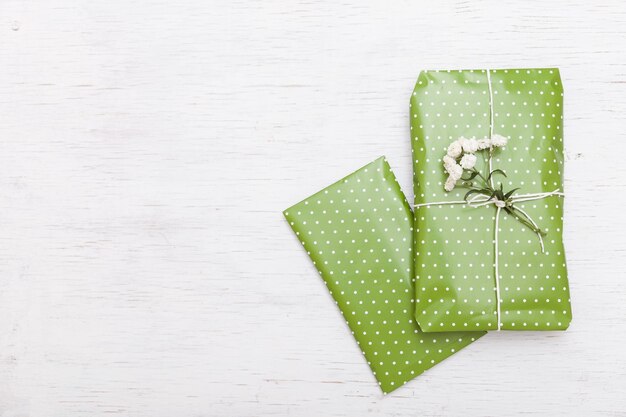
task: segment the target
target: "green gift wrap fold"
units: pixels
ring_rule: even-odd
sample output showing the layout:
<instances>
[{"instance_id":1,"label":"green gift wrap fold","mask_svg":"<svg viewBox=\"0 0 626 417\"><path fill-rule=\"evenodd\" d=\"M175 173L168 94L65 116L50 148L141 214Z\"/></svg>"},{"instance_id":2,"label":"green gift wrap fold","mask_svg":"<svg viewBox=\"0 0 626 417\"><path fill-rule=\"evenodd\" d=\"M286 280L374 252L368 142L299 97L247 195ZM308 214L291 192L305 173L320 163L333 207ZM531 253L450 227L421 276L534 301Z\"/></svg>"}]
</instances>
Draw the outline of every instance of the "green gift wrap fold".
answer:
<instances>
[{"instance_id":1,"label":"green gift wrap fold","mask_svg":"<svg viewBox=\"0 0 626 417\"><path fill-rule=\"evenodd\" d=\"M384 393L390 392L482 336L484 332L465 332L425 334L420 331L414 318L414 291L411 278L413 257L412 240L412 211L386 160L381 157L339 181L284 211L284 215L316 267L335 301Z\"/></svg>"},{"instance_id":2,"label":"green gift wrap fold","mask_svg":"<svg viewBox=\"0 0 626 417\"><path fill-rule=\"evenodd\" d=\"M564 248L562 239L563 217L563 92L558 68L536 69L424 71L420 74L410 101L410 113L414 174L415 222L414 226L416 294L415 315L423 332L491 330L564 330L572 319ZM461 159L471 152L477 158ZM466 195L472 187L480 190Z\"/></svg>"}]
</instances>

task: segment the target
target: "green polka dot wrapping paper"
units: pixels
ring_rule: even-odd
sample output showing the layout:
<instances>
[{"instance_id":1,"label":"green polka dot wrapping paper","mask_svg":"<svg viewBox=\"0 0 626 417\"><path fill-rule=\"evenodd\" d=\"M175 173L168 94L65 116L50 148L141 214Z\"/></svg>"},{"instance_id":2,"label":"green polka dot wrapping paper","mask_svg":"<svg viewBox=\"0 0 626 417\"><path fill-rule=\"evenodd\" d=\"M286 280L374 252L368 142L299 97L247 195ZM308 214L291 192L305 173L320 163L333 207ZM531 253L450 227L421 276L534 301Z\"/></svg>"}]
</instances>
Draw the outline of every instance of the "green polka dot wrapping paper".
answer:
<instances>
[{"instance_id":1,"label":"green polka dot wrapping paper","mask_svg":"<svg viewBox=\"0 0 626 417\"><path fill-rule=\"evenodd\" d=\"M558 68L535 69L422 71L419 76L410 100L410 108L415 204L414 240L415 248L415 315L423 332L493 330L565 330L572 319L564 246L562 238L564 193L563 184L563 91Z\"/></svg>"},{"instance_id":2,"label":"green polka dot wrapping paper","mask_svg":"<svg viewBox=\"0 0 626 417\"><path fill-rule=\"evenodd\" d=\"M381 157L339 181L284 211L284 215L324 281L381 388L386 395L482 336L484 332L458 332L427 334L421 332L414 318L414 292L412 279L413 261L412 234L413 213L385 158Z\"/></svg>"}]
</instances>

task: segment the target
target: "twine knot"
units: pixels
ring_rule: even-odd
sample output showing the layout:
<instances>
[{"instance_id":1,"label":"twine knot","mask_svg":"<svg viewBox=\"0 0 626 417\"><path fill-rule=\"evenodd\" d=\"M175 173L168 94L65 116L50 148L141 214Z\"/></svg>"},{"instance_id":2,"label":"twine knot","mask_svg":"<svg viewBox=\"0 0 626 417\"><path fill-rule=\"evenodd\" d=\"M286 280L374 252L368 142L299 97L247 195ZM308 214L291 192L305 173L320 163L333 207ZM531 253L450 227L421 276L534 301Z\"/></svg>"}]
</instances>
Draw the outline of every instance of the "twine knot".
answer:
<instances>
[{"instance_id":1,"label":"twine knot","mask_svg":"<svg viewBox=\"0 0 626 417\"><path fill-rule=\"evenodd\" d=\"M497 199L497 198L492 199L492 200L496 207L503 208L507 206L507 202L502 200Z\"/></svg>"}]
</instances>

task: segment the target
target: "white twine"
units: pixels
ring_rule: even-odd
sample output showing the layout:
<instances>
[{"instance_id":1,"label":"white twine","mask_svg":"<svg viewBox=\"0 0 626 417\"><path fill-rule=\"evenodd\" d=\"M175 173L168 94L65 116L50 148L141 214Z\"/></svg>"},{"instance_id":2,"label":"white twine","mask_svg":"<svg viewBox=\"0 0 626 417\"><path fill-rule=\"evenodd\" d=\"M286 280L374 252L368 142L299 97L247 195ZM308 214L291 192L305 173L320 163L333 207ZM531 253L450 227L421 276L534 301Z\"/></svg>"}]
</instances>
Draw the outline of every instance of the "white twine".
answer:
<instances>
[{"instance_id":1,"label":"white twine","mask_svg":"<svg viewBox=\"0 0 626 417\"><path fill-rule=\"evenodd\" d=\"M487 79L489 91L489 97L490 103L489 101L490 113L490 136L491 138L494 134L494 115L493 96L493 92L490 74L491 69L486 71L487 75Z\"/></svg>"},{"instance_id":2,"label":"white twine","mask_svg":"<svg viewBox=\"0 0 626 417\"><path fill-rule=\"evenodd\" d=\"M494 133L494 113L493 96L493 92L490 74L490 70L488 68L486 71L487 75L487 79L489 92L489 97L490 119L490 129L489 138L493 137ZM492 172L492 167L491 148L489 151L488 165L489 167L489 172ZM492 189L494 186L493 181L493 177L488 178Z\"/></svg>"},{"instance_id":3,"label":"white twine","mask_svg":"<svg viewBox=\"0 0 626 417\"><path fill-rule=\"evenodd\" d=\"M499 254L499 243L498 245L499 237L499 215L502 209L499 205L496 205L495 227L494 234L494 247L495 251L494 256L494 270L496 289L496 295L497 317L497 331L500 331L501 327L501 310L500 287L499 262L498 258Z\"/></svg>"},{"instance_id":4,"label":"white twine","mask_svg":"<svg viewBox=\"0 0 626 417\"><path fill-rule=\"evenodd\" d=\"M492 199L485 195L481 194L472 197L467 200L445 201L434 202L415 204L415 208L438 205L464 204L473 207L480 207L492 204L497 206L502 200ZM552 196L564 196L564 193L557 189L553 191L548 192L514 195L508 200L512 203L516 203L541 199ZM517 206L516 209L520 209Z\"/></svg>"},{"instance_id":5,"label":"white twine","mask_svg":"<svg viewBox=\"0 0 626 417\"><path fill-rule=\"evenodd\" d=\"M549 192L522 194L510 197L507 202L481 194L473 196L467 200L453 201L445 201L415 204L415 208L440 205L451 205L460 204L469 206L474 208L486 206L493 204L496 208L494 238L494 267L497 303L497 331L501 330L501 309L499 265L499 219L501 210L508 205L528 201L537 200L553 196L559 196L563 197L564 193L558 189ZM490 70L486 70L489 93L490 121L490 137L494 137L494 117L493 90L491 81ZM524 214L534 227L539 230L537 224L527 212L517 206L514 208ZM536 232L540 242L542 254L545 251L543 239L540 232ZM491 150L488 160L489 172L492 172ZM493 180L493 176L489 180L492 189L494 187Z\"/></svg>"}]
</instances>

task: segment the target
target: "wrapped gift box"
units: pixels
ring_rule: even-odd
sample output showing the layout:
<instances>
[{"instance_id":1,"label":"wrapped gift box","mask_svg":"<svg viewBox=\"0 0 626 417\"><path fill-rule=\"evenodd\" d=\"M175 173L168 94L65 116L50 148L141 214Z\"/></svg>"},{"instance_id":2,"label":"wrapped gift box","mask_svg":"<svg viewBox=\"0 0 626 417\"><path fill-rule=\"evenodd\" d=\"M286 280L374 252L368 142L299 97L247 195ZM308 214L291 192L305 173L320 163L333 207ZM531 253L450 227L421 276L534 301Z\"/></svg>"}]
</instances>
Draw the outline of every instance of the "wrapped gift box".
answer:
<instances>
[{"instance_id":1,"label":"wrapped gift box","mask_svg":"<svg viewBox=\"0 0 626 417\"><path fill-rule=\"evenodd\" d=\"M284 211L284 215L323 279L384 393L390 392L482 336L483 332L464 332L425 334L421 332L414 318L414 290L411 278L413 265L412 230L413 217L411 209L384 157L380 158Z\"/></svg>"},{"instance_id":2,"label":"wrapped gift box","mask_svg":"<svg viewBox=\"0 0 626 417\"><path fill-rule=\"evenodd\" d=\"M562 330L567 328L571 320L570 298L563 240L563 92L558 68L535 69L424 71L420 74L410 101L410 113L414 175L415 217L414 238L415 242L416 318L423 332L494 330ZM483 191L466 195L471 188L484 188L487 182L499 195ZM463 162L483 176L485 181L471 171L455 167ZM477 157L465 160L461 159L466 153Z\"/></svg>"}]
</instances>

